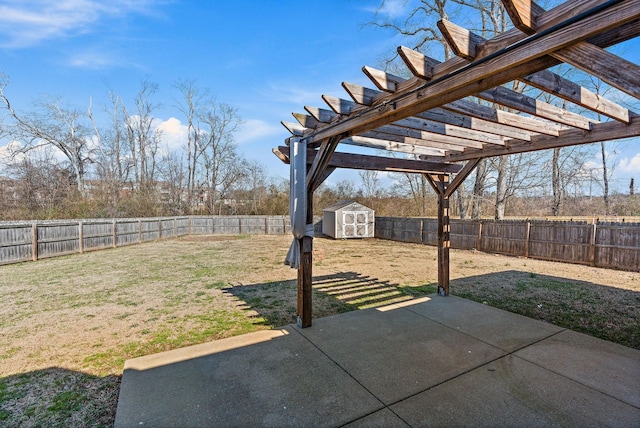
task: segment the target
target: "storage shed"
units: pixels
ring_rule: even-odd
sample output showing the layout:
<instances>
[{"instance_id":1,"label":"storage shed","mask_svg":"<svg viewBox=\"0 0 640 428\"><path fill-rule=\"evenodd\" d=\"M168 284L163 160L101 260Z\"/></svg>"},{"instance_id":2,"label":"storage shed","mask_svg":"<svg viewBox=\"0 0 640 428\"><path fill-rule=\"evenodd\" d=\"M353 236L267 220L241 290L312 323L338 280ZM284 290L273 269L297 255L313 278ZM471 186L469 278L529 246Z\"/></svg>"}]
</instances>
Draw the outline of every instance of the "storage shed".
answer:
<instances>
[{"instance_id":1,"label":"storage shed","mask_svg":"<svg viewBox=\"0 0 640 428\"><path fill-rule=\"evenodd\" d=\"M354 201L341 201L323 209L323 225L322 230L324 234L336 239L349 238L361 238L374 237L374 227L375 221L374 214L374 210Z\"/></svg>"}]
</instances>

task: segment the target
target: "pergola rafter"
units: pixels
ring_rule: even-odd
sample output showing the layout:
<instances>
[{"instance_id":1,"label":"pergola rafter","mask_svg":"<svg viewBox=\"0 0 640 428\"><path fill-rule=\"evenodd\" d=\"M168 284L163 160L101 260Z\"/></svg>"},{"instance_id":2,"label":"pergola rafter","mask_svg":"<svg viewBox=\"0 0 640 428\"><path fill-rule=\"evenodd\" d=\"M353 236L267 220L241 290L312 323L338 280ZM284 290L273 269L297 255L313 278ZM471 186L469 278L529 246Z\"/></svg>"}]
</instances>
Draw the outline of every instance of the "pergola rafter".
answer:
<instances>
[{"instance_id":1,"label":"pergola rafter","mask_svg":"<svg viewBox=\"0 0 640 428\"><path fill-rule=\"evenodd\" d=\"M640 0L570 0L548 12L530 0L502 0L516 28L487 40L448 21L439 21L438 26L457 57L441 62L406 47L399 47L398 52L413 77L407 79L367 66L362 68L376 89L345 82L341 83L351 100L325 95L321 96L329 108L304 106L305 113L293 113L297 122L281 122L307 150L307 222L312 222L312 194L335 168L342 168L419 173L425 176L438 195L439 237L438 241L439 291L446 295L449 291L449 227L448 214L449 198L482 158L640 136L640 115L549 70L561 63L566 63L598 78L635 99L640 99L640 67L604 49L640 35ZM299 324L304 327L311 325L311 237L298 239L302 256L299 271ZM592 113L586 116L530 97L504 86L512 81L519 81ZM394 152L396 156L365 155L336 152L337 145L353 145L370 149ZM285 162L290 162L289 138L286 145L274 149L274 153ZM495 107L480 104L480 100L490 101ZM413 157L402 159L397 157L398 153Z\"/></svg>"}]
</instances>

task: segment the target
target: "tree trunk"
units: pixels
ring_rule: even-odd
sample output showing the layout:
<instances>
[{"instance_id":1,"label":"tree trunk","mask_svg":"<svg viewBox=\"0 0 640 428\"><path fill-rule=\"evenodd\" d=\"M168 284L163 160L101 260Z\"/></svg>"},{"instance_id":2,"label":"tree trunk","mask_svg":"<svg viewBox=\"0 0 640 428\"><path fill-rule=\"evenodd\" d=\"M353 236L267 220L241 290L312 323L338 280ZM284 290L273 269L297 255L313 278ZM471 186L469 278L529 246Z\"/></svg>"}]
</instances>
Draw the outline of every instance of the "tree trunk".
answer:
<instances>
[{"instance_id":1,"label":"tree trunk","mask_svg":"<svg viewBox=\"0 0 640 428\"><path fill-rule=\"evenodd\" d=\"M466 190L462 184L456 191L456 198L458 206L460 219L465 220L467 219Z\"/></svg>"},{"instance_id":2,"label":"tree trunk","mask_svg":"<svg viewBox=\"0 0 640 428\"><path fill-rule=\"evenodd\" d=\"M505 216L506 203L507 191L507 161L506 157L502 156L498 159L498 171L496 190L495 217L495 219L499 220L503 220Z\"/></svg>"},{"instance_id":3,"label":"tree trunk","mask_svg":"<svg viewBox=\"0 0 640 428\"><path fill-rule=\"evenodd\" d=\"M601 150L602 161L603 173L603 197L605 208L605 214L608 215L610 214L609 188L608 176L607 161L605 146L604 142L600 142Z\"/></svg>"},{"instance_id":4,"label":"tree trunk","mask_svg":"<svg viewBox=\"0 0 640 428\"><path fill-rule=\"evenodd\" d=\"M560 166L559 168L560 149L556 147L553 151L552 166L552 189L553 193L552 212L552 216L558 216L560 211L561 199L561 192L562 194L560 179Z\"/></svg>"},{"instance_id":5,"label":"tree trunk","mask_svg":"<svg viewBox=\"0 0 640 428\"><path fill-rule=\"evenodd\" d=\"M482 216L482 205L485 188L486 172L486 160L482 159L478 164L476 168L476 174L473 191L472 198L472 211L471 216L473 220L479 220Z\"/></svg>"}]
</instances>

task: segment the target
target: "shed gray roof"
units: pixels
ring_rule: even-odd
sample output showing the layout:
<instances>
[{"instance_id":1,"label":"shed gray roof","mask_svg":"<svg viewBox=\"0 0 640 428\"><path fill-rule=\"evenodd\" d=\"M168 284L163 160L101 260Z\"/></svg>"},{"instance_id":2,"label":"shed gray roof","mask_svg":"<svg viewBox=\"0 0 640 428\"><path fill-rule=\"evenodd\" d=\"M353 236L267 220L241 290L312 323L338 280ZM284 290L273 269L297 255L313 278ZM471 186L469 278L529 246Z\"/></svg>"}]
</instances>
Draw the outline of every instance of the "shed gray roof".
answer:
<instances>
[{"instance_id":1,"label":"shed gray roof","mask_svg":"<svg viewBox=\"0 0 640 428\"><path fill-rule=\"evenodd\" d=\"M372 210L372 209L352 200L343 200L335 203L323 209L323 212L328 211L333 212L343 208L349 205L357 205L362 208L368 210Z\"/></svg>"}]
</instances>

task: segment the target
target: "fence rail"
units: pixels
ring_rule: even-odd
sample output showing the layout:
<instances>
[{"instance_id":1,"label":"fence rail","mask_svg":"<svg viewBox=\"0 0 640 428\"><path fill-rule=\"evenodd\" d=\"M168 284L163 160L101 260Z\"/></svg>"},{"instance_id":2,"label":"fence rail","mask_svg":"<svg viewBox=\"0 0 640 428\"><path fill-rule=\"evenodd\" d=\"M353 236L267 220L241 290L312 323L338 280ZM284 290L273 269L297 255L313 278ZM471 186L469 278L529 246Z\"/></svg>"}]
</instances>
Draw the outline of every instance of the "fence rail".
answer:
<instances>
[{"instance_id":1,"label":"fence rail","mask_svg":"<svg viewBox=\"0 0 640 428\"><path fill-rule=\"evenodd\" d=\"M554 261L574 263L621 270L640 271L640 223L618 223L600 222L591 224L586 222L568 222L513 220L501 221L484 220L480 221L471 221L450 219L450 236L451 248L464 249L474 249L484 252ZM437 245L437 219L429 218L412 218L376 217L375 233L377 238L431 245Z\"/></svg>"},{"instance_id":2,"label":"fence rail","mask_svg":"<svg viewBox=\"0 0 640 428\"><path fill-rule=\"evenodd\" d=\"M34 261L45 258L142 243L162 239L188 235L217 234L285 234L290 232L290 221L288 216L193 216L187 217L77 220L0 223L0 265L28 261Z\"/></svg>"}]
</instances>

